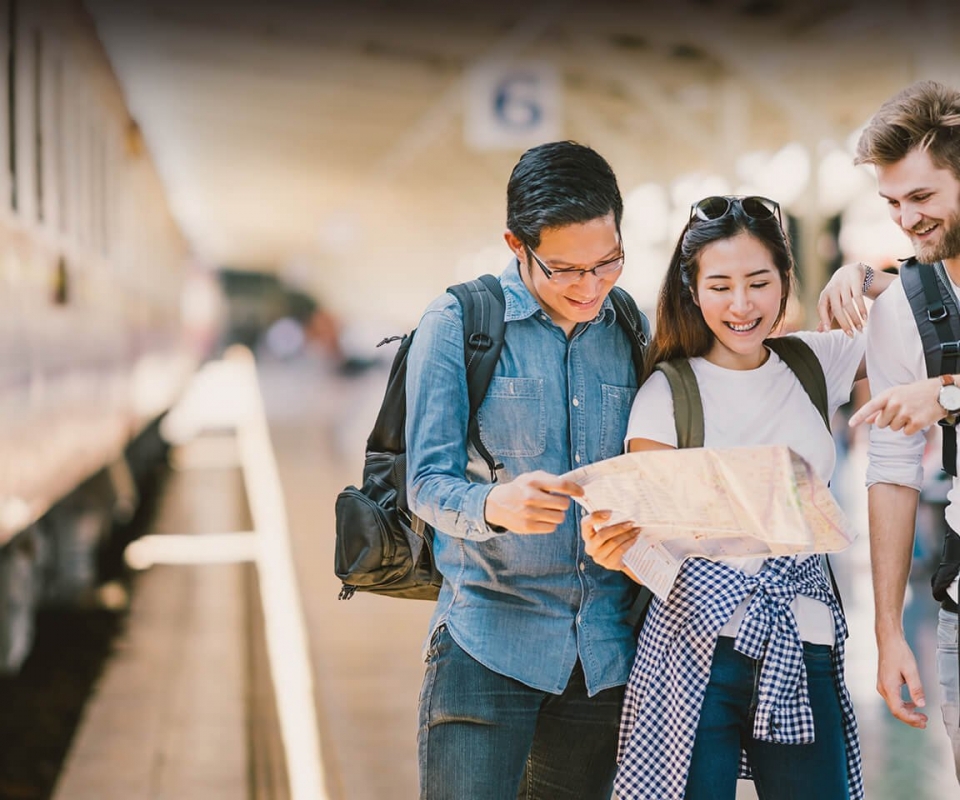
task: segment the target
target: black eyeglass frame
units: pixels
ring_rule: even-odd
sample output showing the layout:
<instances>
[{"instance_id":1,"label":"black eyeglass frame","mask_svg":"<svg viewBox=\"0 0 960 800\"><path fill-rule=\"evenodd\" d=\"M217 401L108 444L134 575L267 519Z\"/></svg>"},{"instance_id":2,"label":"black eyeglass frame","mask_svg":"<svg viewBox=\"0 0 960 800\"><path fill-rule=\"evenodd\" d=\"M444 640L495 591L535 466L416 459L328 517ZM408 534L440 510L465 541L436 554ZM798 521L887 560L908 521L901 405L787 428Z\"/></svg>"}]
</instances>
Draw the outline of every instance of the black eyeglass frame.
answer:
<instances>
[{"instance_id":1,"label":"black eyeglass frame","mask_svg":"<svg viewBox=\"0 0 960 800\"><path fill-rule=\"evenodd\" d=\"M577 275L568 282L572 284L583 279L586 274L591 274L602 280L606 275L597 274L597 270L611 265L620 262L618 267L607 274L612 275L622 270L625 262L625 254L621 240L620 247L620 254L616 257L600 263L589 269L572 268L568 269L552 269L546 265L531 247L525 245L525 249L541 269L548 280L554 280L554 275L567 276Z\"/></svg>"},{"instance_id":2,"label":"black eyeglass frame","mask_svg":"<svg viewBox=\"0 0 960 800\"><path fill-rule=\"evenodd\" d=\"M734 206L739 206L745 215L757 221L765 221L776 217L781 227L783 223L780 204L772 199L756 195L718 195L704 198L692 204L688 224L696 219L702 221L714 221L722 218L731 212ZM723 201L725 205L720 213L710 215L706 210L707 204ZM763 213L757 213L759 209L763 209Z\"/></svg>"}]
</instances>

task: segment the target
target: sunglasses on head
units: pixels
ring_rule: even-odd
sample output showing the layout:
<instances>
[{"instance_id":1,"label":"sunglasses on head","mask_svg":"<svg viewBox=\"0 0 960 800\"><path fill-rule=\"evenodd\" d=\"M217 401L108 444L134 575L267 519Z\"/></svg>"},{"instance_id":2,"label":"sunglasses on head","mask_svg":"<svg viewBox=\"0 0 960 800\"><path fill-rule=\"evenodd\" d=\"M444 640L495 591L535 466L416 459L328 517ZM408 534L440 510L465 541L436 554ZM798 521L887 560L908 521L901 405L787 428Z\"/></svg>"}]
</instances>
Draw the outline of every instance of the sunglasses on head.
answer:
<instances>
[{"instance_id":1,"label":"sunglasses on head","mask_svg":"<svg viewBox=\"0 0 960 800\"><path fill-rule=\"evenodd\" d=\"M774 217L782 224L780 206L777 202L761 196L710 196L691 205L690 221L697 219L705 221L717 220L727 215L735 206L739 206L745 215L755 220L762 221L768 220Z\"/></svg>"}]
</instances>

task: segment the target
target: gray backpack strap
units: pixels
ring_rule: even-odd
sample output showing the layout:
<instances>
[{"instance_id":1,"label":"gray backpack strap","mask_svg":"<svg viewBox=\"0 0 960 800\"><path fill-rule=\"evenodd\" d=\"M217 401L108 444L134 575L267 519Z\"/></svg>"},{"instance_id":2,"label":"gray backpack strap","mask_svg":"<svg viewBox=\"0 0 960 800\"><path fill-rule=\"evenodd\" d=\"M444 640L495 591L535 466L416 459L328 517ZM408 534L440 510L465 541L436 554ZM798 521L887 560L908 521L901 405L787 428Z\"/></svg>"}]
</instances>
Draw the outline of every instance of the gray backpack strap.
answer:
<instances>
[{"instance_id":1,"label":"gray backpack strap","mask_svg":"<svg viewBox=\"0 0 960 800\"><path fill-rule=\"evenodd\" d=\"M765 339L765 344L780 357L796 376L823 420L827 430L831 430L828 394L825 375L821 363L812 349L801 339L789 335ZM842 610L843 604L837 581L829 558L825 553L823 557L834 594Z\"/></svg>"},{"instance_id":2,"label":"gray backpack strap","mask_svg":"<svg viewBox=\"0 0 960 800\"><path fill-rule=\"evenodd\" d=\"M663 373L667 379L673 396L674 411L678 448L704 447L704 416L700 392L696 377L687 359L677 359L658 363L655 368Z\"/></svg>"},{"instance_id":3,"label":"gray backpack strap","mask_svg":"<svg viewBox=\"0 0 960 800\"><path fill-rule=\"evenodd\" d=\"M933 265L921 264L912 259L902 265L900 271L901 283L911 307L922 341L928 376L935 377L958 368L957 360L960 355L960 316L955 299Z\"/></svg>"},{"instance_id":4,"label":"gray backpack strap","mask_svg":"<svg viewBox=\"0 0 960 800\"><path fill-rule=\"evenodd\" d=\"M960 311L941 264L935 265L922 264L913 259L901 264L900 275L902 285L911 307L920 334L928 377L936 377L942 374L957 374L960 370ZM956 429L951 426L942 426L942 468L953 477L957 475L957 446Z\"/></svg>"},{"instance_id":5,"label":"gray backpack strap","mask_svg":"<svg viewBox=\"0 0 960 800\"><path fill-rule=\"evenodd\" d=\"M920 264L913 258L901 264L900 273L901 283L910 304L921 338L928 377L957 373L960 356L960 316L957 309L958 303L941 262L935 265ZM930 578L934 598L948 611L956 611L956 604L947 591L960 570L960 536L947 524L944 530L943 549L939 565ZM957 435L955 426L942 424L942 465L945 472L957 477Z\"/></svg>"}]
</instances>

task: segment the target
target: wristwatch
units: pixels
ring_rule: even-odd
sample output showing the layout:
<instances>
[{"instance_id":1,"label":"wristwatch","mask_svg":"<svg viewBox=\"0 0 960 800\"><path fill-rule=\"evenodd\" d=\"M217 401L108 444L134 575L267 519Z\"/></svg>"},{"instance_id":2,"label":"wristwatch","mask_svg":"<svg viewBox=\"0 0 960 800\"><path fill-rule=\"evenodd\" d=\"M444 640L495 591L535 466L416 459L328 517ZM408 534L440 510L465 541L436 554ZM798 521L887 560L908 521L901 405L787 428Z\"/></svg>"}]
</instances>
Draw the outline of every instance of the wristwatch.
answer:
<instances>
[{"instance_id":1,"label":"wristwatch","mask_svg":"<svg viewBox=\"0 0 960 800\"><path fill-rule=\"evenodd\" d=\"M939 389L938 402L948 415L949 424L953 424L957 414L960 410L960 386L955 385L953 374L940 375L941 388Z\"/></svg>"}]
</instances>

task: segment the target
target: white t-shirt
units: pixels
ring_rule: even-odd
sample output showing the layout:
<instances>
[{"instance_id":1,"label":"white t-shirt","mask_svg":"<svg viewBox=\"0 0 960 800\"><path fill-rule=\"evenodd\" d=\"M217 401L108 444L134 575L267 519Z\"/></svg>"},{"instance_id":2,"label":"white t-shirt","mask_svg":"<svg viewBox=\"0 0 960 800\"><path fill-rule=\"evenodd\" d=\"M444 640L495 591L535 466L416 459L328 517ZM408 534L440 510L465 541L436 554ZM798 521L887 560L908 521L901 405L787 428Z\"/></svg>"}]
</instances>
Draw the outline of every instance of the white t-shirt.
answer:
<instances>
[{"instance_id":1,"label":"white t-shirt","mask_svg":"<svg viewBox=\"0 0 960 800\"><path fill-rule=\"evenodd\" d=\"M890 387L928 379L921 337L909 303L900 281L896 279L871 307L866 357L872 396L876 395ZM920 490L923 482L923 456L926 445L925 430L909 435L886 428L871 426L866 486L878 483L898 484ZM960 490L957 478L952 478L952 487L947 497L946 520L953 530L960 531ZM948 591L957 601L959 575ZM953 291L960 296L960 286L953 284Z\"/></svg>"},{"instance_id":2,"label":"white t-shirt","mask_svg":"<svg viewBox=\"0 0 960 800\"><path fill-rule=\"evenodd\" d=\"M736 370L720 367L702 358L691 359L690 363L698 382L704 411L704 446L717 448L741 446L786 445L806 459L825 482L829 482L836 463L835 444L819 413L793 371L772 351L767 361L755 370ZM823 367L826 380L830 414L849 399L855 374L863 356L866 337L859 334L851 338L840 330L825 333L801 332L794 334L810 346ZM655 371L636 394L625 439L642 438L677 447L672 394L665 376ZM832 614L825 604L799 594L792 605L803 641L832 645L835 641ZM755 557L721 559L748 574L755 574L762 566L764 559ZM722 631L720 635L735 636L748 604L748 599L736 611Z\"/></svg>"}]
</instances>

